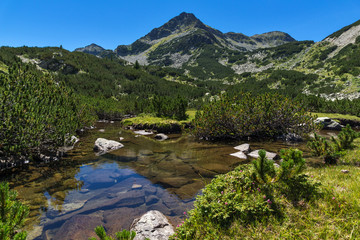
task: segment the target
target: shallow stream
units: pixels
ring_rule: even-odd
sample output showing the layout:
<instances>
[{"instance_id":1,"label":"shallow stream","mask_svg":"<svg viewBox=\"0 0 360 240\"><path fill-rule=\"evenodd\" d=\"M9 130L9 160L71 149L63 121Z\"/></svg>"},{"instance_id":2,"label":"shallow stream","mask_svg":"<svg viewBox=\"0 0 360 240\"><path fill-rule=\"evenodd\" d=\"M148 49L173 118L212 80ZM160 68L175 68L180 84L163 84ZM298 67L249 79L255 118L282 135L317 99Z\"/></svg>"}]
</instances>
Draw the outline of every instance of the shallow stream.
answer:
<instances>
[{"instance_id":1,"label":"shallow stream","mask_svg":"<svg viewBox=\"0 0 360 240\"><path fill-rule=\"evenodd\" d=\"M30 219L27 223L28 239L71 239L82 240L94 235L93 229L99 225L103 225L107 232L111 234L122 229L129 229L133 220L150 210L158 210L167 216L175 226L183 220L188 210L192 208L195 197L201 190L215 175L228 172L240 164L246 164L251 160L244 160L228 155L237 152L233 147L245 142L211 143L197 140L186 134L177 134L169 135L170 139L165 141L157 141L151 136L137 136L131 131L123 130L118 123L97 123L96 127L81 138L74 149L68 152L68 157L60 161L41 165L27 165L24 169L2 179L10 182L11 188L18 191L20 199L31 206ZM119 141L120 136L124 138L121 142L125 146L118 150L99 156L92 151L95 140L99 137ZM271 152L278 152L282 148L295 147L304 151L305 158L310 156L303 144L291 145L277 140L277 142L250 142L251 150L264 149ZM318 160L309 160L314 164Z\"/></svg>"}]
</instances>

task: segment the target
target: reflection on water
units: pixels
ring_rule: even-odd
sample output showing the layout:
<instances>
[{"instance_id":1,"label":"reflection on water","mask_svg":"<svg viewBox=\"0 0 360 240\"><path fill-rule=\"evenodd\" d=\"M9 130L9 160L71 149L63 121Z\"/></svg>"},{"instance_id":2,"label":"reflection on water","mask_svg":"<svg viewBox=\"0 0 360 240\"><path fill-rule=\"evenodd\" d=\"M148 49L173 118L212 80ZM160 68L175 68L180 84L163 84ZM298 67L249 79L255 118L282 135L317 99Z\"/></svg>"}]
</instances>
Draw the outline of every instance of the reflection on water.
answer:
<instances>
[{"instance_id":1,"label":"reflection on water","mask_svg":"<svg viewBox=\"0 0 360 240\"><path fill-rule=\"evenodd\" d=\"M110 234L125 228L128 229L134 218L138 217L150 210L158 210L167 216L174 225L178 224L184 217L184 212L191 209L195 196L200 192L202 187L213 178L216 174L228 172L236 166L251 160L241 160L228 154L236 152L233 147L241 143L210 143L197 141L190 136L170 135L170 139L162 142L156 141L152 137L136 136L131 132L122 130L118 124L98 123L97 128L82 138L75 148L66 159L43 166L28 166L23 170L2 180L10 181L13 188L19 192L19 197L31 206L30 219L27 223L30 231L29 239L86 239L94 235L93 230L97 225L103 225ZM125 147L104 155L96 156L92 150L94 142L99 137L118 141L119 137L123 137L122 143ZM268 151L277 152L282 148L292 147L281 142L267 142L257 143L250 143L253 150L264 149ZM303 144L294 147L306 150ZM305 151L305 157L310 156Z\"/></svg>"}]
</instances>

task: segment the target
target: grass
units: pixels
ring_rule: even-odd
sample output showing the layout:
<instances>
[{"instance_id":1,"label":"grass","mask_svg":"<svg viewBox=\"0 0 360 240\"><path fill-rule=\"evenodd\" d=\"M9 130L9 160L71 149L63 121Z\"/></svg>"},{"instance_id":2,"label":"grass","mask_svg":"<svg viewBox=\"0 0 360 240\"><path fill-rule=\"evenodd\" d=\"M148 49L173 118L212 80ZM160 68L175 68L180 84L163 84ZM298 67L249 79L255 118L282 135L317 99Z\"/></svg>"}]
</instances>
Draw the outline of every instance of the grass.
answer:
<instances>
[{"instance_id":1,"label":"grass","mask_svg":"<svg viewBox=\"0 0 360 240\"><path fill-rule=\"evenodd\" d=\"M351 165L360 166L360 138L358 138L354 140L354 148L350 150L346 150L344 153L344 156L341 157L339 161L341 164L346 165Z\"/></svg>"},{"instance_id":2,"label":"grass","mask_svg":"<svg viewBox=\"0 0 360 240\"><path fill-rule=\"evenodd\" d=\"M6 73L8 73L8 69L7 65L6 65L2 62L0 62L0 71L2 71Z\"/></svg>"},{"instance_id":3,"label":"grass","mask_svg":"<svg viewBox=\"0 0 360 240\"><path fill-rule=\"evenodd\" d=\"M218 205L223 201L223 197L232 187L231 182L234 177L239 176L239 168L218 178L222 181L216 180L212 182L211 191L207 190L203 191L204 196L199 204L194 203L197 208L188 213L188 217L183 225L179 227L176 234L172 239L222 239L226 240L239 239L360 239L360 168L351 164L354 162L360 162L360 137L354 142L355 148L345 152L345 155L341 158L340 162L344 162L347 158L350 165L340 165L330 166L325 165L318 168L307 168L304 173L308 176L309 182L315 182L320 183L318 190L319 196L308 200L292 201L282 195L275 192L273 202L279 204L281 211L281 216L272 215L254 220L245 224L240 218L235 218L228 224L219 223L201 213L207 204L215 207L209 211L215 211L219 213L226 210L226 206ZM237 191L237 195L245 194L243 191ZM299 190L290 188L288 191L295 192ZM246 194L251 194L255 196L256 192L247 192ZM341 172L348 169L348 173ZM241 207L249 206L240 204ZM239 180L244 181L242 176ZM204 198L210 202L203 201ZM221 195L216 191L221 191Z\"/></svg>"},{"instance_id":4,"label":"grass","mask_svg":"<svg viewBox=\"0 0 360 240\"><path fill-rule=\"evenodd\" d=\"M317 117L328 117L334 119L345 119L357 121L360 121L360 117L355 116L351 115L340 114L334 113L317 113L313 112L310 114L317 115Z\"/></svg>"},{"instance_id":5,"label":"grass","mask_svg":"<svg viewBox=\"0 0 360 240\"><path fill-rule=\"evenodd\" d=\"M134 125L142 125L146 124L150 125L169 124L180 124L178 125L189 123L194 119L196 114L196 110L187 110L186 113L189 117L185 120L179 121L173 119L169 119L165 118L155 117L150 114L140 114L139 116L132 118L125 119L122 121L125 126Z\"/></svg>"},{"instance_id":6,"label":"grass","mask_svg":"<svg viewBox=\"0 0 360 240\"><path fill-rule=\"evenodd\" d=\"M158 131L159 132L169 132L167 133L176 132L180 132L182 128L188 126L195 117L196 113L196 110L189 110L185 112L188 116L187 120L177 121L178 120L164 118L156 117L150 114L140 114L139 116L132 118L124 119L122 122L124 127L125 126L134 126L135 128L148 129L154 129Z\"/></svg>"},{"instance_id":7,"label":"grass","mask_svg":"<svg viewBox=\"0 0 360 240\"><path fill-rule=\"evenodd\" d=\"M125 126L136 125L146 125L144 124L153 125L172 124L179 124L179 121L171 119L167 119L158 117L150 116L152 115L140 114L142 115L133 118L129 118L122 121L122 122Z\"/></svg>"}]
</instances>

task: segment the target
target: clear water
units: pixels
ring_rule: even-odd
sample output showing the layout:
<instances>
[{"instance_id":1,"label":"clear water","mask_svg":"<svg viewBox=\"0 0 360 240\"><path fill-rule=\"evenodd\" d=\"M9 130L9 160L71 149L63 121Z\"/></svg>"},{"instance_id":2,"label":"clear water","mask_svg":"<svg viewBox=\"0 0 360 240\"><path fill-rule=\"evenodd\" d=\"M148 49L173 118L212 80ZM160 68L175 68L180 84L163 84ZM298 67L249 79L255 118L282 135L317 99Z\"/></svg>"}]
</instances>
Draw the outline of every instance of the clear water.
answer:
<instances>
[{"instance_id":1,"label":"clear water","mask_svg":"<svg viewBox=\"0 0 360 240\"><path fill-rule=\"evenodd\" d=\"M151 136L136 136L133 132L122 130L118 123L98 123L96 128L87 133L65 159L48 164L27 166L23 169L11 175L1 178L10 182L12 187L19 192L19 198L31 206L30 218L27 222L27 229L29 233L29 239L87 239L94 234L93 229L99 225L103 225L109 234L124 229L129 229L133 220L150 210L158 210L165 214L175 226L183 220L188 210L192 208L195 197L201 190L215 175L228 172L240 164L246 164L251 160L242 160L229 155L237 151L233 147L244 142L212 143L199 141L188 135L171 135L169 140L159 142ZM119 137L123 137L124 148L99 156L93 152L93 144L98 137L119 141ZM295 147L305 151L305 157L310 157L304 144L294 145L288 145L282 142L250 142L252 150L263 149L273 152L277 152L282 148ZM319 160L313 159L309 162L315 164Z\"/></svg>"}]
</instances>

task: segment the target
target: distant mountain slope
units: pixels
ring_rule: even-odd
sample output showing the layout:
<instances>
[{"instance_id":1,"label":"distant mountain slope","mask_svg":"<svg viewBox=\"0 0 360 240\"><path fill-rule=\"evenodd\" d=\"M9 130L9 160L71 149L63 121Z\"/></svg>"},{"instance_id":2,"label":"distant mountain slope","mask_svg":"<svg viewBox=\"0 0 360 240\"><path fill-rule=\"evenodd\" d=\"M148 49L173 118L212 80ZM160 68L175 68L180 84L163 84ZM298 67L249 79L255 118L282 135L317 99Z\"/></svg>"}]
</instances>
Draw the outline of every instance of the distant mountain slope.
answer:
<instances>
[{"instance_id":1,"label":"distant mountain slope","mask_svg":"<svg viewBox=\"0 0 360 240\"><path fill-rule=\"evenodd\" d=\"M76 50L74 51L81 52L82 52L98 56L104 51L106 50L100 46L93 43L85 47L81 48L74 49Z\"/></svg>"},{"instance_id":2,"label":"distant mountain slope","mask_svg":"<svg viewBox=\"0 0 360 240\"><path fill-rule=\"evenodd\" d=\"M263 48L278 46L282 44L295 41L291 36L285 33L276 31L257 35L249 37L243 34L230 32L225 34L220 31L210 27L201 22L194 14L184 12L173 18L160 27L154 29L146 35L130 45L119 45L114 51L118 57L133 63L137 61L142 65L153 65L170 66L179 68L186 64L191 60L197 62L193 59L206 47L214 47L227 50L236 51L245 51ZM92 54L98 56L103 54L104 49L94 44L92 44L83 48L79 48L75 50Z\"/></svg>"},{"instance_id":3,"label":"distant mountain slope","mask_svg":"<svg viewBox=\"0 0 360 240\"><path fill-rule=\"evenodd\" d=\"M265 89L278 90L296 93L300 92L308 94L319 94L332 99L345 97L356 98L360 96L360 20L333 33L320 42L306 41L296 41L288 34L276 31L252 36L247 36L241 33L223 33L204 24L191 13L182 13L160 27L153 30L130 45L120 45L113 52L108 49L107 53L133 63L137 61L142 65L148 65L169 66L181 70L184 75L197 81L205 81L209 84L240 85L244 88L256 92L260 86ZM287 82L289 78L298 84ZM104 52L95 54L99 56L104 56Z\"/></svg>"},{"instance_id":4,"label":"distant mountain slope","mask_svg":"<svg viewBox=\"0 0 360 240\"><path fill-rule=\"evenodd\" d=\"M117 47L115 51L119 57L131 62L138 61L142 65L153 64L180 67L196 54L196 52L208 45L214 46L225 49L243 51L252 50L261 48L277 46L288 42L295 41L292 37L285 33L279 32L273 32L257 35L250 37L240 33L228 33L224 34L220 31L208 26L203 23L192 14L183 12L179 16L175 17L160 27L154 29L146 35L130 45L121 45Z\"/></svg>"}]
</instances>

